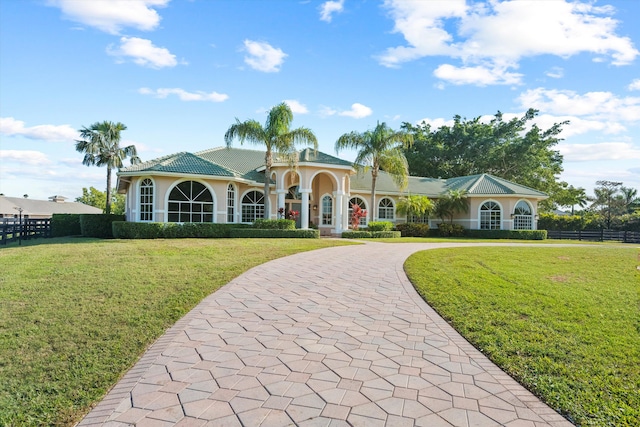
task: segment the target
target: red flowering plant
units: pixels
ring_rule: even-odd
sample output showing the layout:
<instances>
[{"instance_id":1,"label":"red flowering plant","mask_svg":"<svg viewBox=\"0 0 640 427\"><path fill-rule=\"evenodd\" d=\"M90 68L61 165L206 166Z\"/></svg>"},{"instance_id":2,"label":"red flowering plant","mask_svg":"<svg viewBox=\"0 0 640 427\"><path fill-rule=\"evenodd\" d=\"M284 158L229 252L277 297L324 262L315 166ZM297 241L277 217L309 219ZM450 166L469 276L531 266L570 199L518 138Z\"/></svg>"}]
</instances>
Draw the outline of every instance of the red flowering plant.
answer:
<instances>
[{"instance_id":1,"label":"red flowering plant","mask_svg":"<svg viewBox=\"0 0 640 427\"><path fill-rule=\"evenodd\" d=\"M300 213L301 212L292 210L288 212L288 219L293 220L295 221L299 216Z\"/></svg>"},{"instance_id":2,"label":"red flowering plant","mask_svg":"<svg viewBox=\"0 0 640 427\"><path fill-rule=\"evenodd\" d=\"M354 230L358 230L360 223L360 219L367 216L367 211L361 208L360 206L356 204L352 204L351 206L352 210L351 219L351 228Z\"/></svg>"}]
</instances>

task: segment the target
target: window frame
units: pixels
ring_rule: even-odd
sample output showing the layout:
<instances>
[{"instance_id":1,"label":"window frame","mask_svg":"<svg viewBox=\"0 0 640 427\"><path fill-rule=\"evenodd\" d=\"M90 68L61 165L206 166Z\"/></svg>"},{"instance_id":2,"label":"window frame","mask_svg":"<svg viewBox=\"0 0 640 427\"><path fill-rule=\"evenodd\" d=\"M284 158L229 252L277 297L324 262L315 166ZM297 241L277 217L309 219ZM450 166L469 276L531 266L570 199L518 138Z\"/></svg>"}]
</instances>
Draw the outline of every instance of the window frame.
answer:
<instances>
[{"instance_id":1,"label":"window frame","mask_svg":"<svg viewBox=\"0 0 640 427\"><path fill-rule=\"evenodd\" d=\"M320 224L323 226L333 226L335 217L334 212L334 205L335 205L333 196L329 194L324 194L319 201L321 201ZM325 200L328 200L330 204L327 210L327 206L325 206ZM329 220L328 222L326 221L327 215Z\"/></svg>"},{"instance_id":2,"label":"window frame","mask_svg":"<svg viewBox=\"0 0 640 427\"><path fill-rule=\"evenodd\" d=\"M153 222L155 214L154 210L155 194L155 181L150 177L144 177L139 181L138 190L138 220L141 222ZM151 185L144 185L147 180ZM143 199L147 199L144 202Z\"/></svg>"},{"instance_id":3,"label":"window frame","mask_svg":"<svg viewBox=\"0 0 640 427\"><path fill-rule=\"evenodd\" d=\"M167 222L184 223L192 222L195 223L211 223L215 222L215 212L216 203L215 192L205 183L200 181L187 179L175 183L170 189L167 196ZM172 199L172 194L174 194L174 190L178 190L185 198L176 198ZM180 187L189 182L189 195ZM206 199L206 191L210 197L211 201L205 200L198 200L201 196L205 195ZM194 191L194 183L203 187L198 191ZM189 207L188 211L183 208ZM201 221L194 221L194 218Z\"/></svg>"},{"instance_id":4,"label":"window frame","mask_svg":"<svg viewBox=\"0 0 640 427\"><path fill-rule=\"evenodd\" d=\"M479 222L479 229L484 230L502 230L502 215L503 209L500 203L494 200L486 200L480 205L478 218ZM490 209L483 209L487 204L491 204ZM484 218L488 216L488 218Z\"/></svg>"},{"instance_id":5,"label":"window frame","mask_svg":"<svg viewBox=\"0 0 640 427\"><path fill-rule=\"evenodd\" d=\"M226 198L227 203L226 222L229 223L236 223L236 213L237 199L236 201L237 189L233 183L229 183L227 187Z\"/></svg>"},{"instance_id":6,"label":"window frame","mask_svg":"<svg viewBox=\"0 0 640 427\"><path fill-rule=\"evenodd\" d=\"M356 195L349 198L348 207L348 224L351 225L351 219L353 211L352 207L352 200L357 199L361 200L363 202L358 204L361 208L367 211L367 215L361 218L359 222L359 227L367 227L369 218L369 210L367 207L367 203L365 199L360 196Z\"/></svg>"},{"instance_id":7,"label":"window frame","mask_svg":"<svg viewBox=\"0 0 640 427\"><path fill-rule=\"evenodd\" d=\"M378 205L378 221L395 221L395 204L393 200L389 197L384 197L379 200ZM390 205L382 206L383 201L388 201ZM385 215L381 215L382 212L385 212ZM390 216L387 215L390 214Z\"/></svg>"},{"instance_id":8,"label":"window frame","mask_svg":"<svg viewBox=\"0 0 640 427\"><path fill-rule=\"evenodd\" d=\"M253 189L245 192L242 196L240 206L241 219L241 223L253 223L257 219L264 218L265 208L265 196L263 192L255 189ZM258 194L261 196L258 198L254 198L251 202L253 203L245 203L245 199L252 193ZM249 221L245 220L250 216L245 216L245 214L250 214L254 218ZM262 204L255 202L261 200L262 200ZM249 208L253 210L253 212L248 212ZM260 210L260 206L262 207Z\"/></svg>"},{"instance_id":9,"label":"window frame","mask_svg":"<svg viewBox=\"0 0 640 427\"><path fill-rule=\"evenodd\" d=\"M520 199L516 204L512 215L513 223L512 228L515 230L533 230L533 207L526 199ZM518 213L518 209L520 204L524 204L528 209L529 213Z\"/></svg>"}]
</instances>

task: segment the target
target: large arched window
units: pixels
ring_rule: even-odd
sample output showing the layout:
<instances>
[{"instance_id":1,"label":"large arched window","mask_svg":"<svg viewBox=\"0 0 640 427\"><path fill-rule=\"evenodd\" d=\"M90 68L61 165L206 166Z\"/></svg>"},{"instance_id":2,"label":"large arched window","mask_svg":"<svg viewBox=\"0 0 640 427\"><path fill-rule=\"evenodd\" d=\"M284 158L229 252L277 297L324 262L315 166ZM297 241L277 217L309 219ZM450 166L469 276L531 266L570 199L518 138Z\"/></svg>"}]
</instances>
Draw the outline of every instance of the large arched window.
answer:
<instances>
[{"instance_id":1,"label":"large arched window","mask_svg":"<svg viewBox=\"0 0 640 427\"><path fill-rule=\"evenodd\" d=\"M212 193L201 183L194 181L184 181L175 186L170 192L168 202L168 222L213 222L214 203Z\"/></svg>"},{"instance_id":2,"label":"large arched window","mask_svg":"<svg viewBox=\"0 0 640 427\"><path fill-rule=\"evenodd\" d=\"M518 230L529 230L533 229L533 219L532 208L526 201L522 200L516 204L514 211L513 218L513 229Z\"/></svg>"},{"instance_id":3,"label":"large arched window","mask_svg":"<svg viewBox=\"0 0 640 427\"><path fill-rule=\"evenodd\" d=\"M153 211L154 185L152 180L148 178L144 178L140 184L140 221L153 221Z\"/></svg>"},{"instance_id":4,"label":"large arched window","mask_svg":"<svg viewBox=\"0 0 640 427\"><path fill-rule=\"evenodd\" d=\"M493 230L497 230L501 229L501 209L499 205L495 202L491 201L487 201L481 206L480 211L480 229Z\"/></svg>"},{"instance_id":5,"label":"large arched window","mask_svg":"<svg viewBox=\"0 0 640 427\"><path fill-rule=\"evenodd\" d=\"M235 222L235 188L233 184L229 184L227 190L227 223L231 223Z\"/></svg>"},{"instance_id":6,"label":"large arched window","mask_svg":"<svg viewBox=\"0 0 640 427\"><path fill-rule=\"evenodd\" d=\"M357 196L350 198L349 205L348 215L349 217L349 223L351 223L351 219L353 212L352 206L355 205L353 204L358 205L361 209L365 210L366 209L366 205L365 201L361 198ZM360 226L366 226L368 223L368 215L364 215L366 216L360 218L359 225Z\"/></svg>"},{"instance_id":7,"label":"large arched window","mask_svg":"<svg viewBox=\"0 0 640 427\"><path fill-rule=\"evenodd\" d=\"M252 222L256 220L264 217L265 208L264 203L264 195L260 192L254 190L246 193L242 199L241 207L242 217L242 222L247 223Z\"/></svg>"},{"instance_id":8,"label":"large arched window","mask_svg":"<svg viewBox=\"0 0 640 427\"><path fill-rule=\"evenodd\" d=\"M395 216L395 211L393 201L389 198L382 198L379 203L378 210L378 219L382 221L385 220L394 220Z\"/></svg>"},{"instance_id":9,"label":"large arched window","mask_svg":"<svg viewBox=\"0 0 640 427\"><path fill-rule=\"evenodd\" d=\"M321 216L321 225L333 225L333 199L329 194L322 196L321 203L321 209L322 207Z\"/></svg>"}]
</instances>

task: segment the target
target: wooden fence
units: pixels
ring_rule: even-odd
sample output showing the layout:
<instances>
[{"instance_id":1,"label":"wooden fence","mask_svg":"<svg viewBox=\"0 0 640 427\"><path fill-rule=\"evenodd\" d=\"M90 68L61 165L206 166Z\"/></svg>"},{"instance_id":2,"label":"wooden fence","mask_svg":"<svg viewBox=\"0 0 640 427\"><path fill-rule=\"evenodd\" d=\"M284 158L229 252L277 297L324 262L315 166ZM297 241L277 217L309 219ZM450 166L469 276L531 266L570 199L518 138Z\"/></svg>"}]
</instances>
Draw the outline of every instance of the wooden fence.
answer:
<instances>
[{"instance_id":1,"label":"wooden fence","mask_svg":"<svg viewBox=\"0 0 640 427\"><path fill-rule=\"evenodd\" d=\"M559 239L587 241L617 241L627 243L640 243L640 232L624 231L602 229L600 230L565 231L555 230L547 230L547 237L550 239Z\"/></svg>"},{"instance_id":2,"label":"wooden fence","mask_svg":"<svg viewBox=\"0 0 640 427\"><path fill-rule=\"evenodd\" d=\"M51 219L28 219L23 218L21 222L18 218L0 218L0 244L5 245L10 242L35 239L36 238L47 238L51 237Z\"/></svg>"}]
</instances>

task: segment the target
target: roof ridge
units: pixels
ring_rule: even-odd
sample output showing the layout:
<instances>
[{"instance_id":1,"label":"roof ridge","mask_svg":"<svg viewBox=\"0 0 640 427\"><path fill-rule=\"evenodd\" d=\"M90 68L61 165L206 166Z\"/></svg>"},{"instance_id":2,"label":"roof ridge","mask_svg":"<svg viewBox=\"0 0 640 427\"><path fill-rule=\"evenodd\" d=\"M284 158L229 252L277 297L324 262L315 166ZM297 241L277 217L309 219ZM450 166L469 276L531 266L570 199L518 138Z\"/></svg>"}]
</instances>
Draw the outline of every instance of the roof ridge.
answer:
<instances>
[{"instance_id":1,"label":"roof ridge","mask_svg":"<svg viewBox=\"0 0 640 427\"><path fill-rule=\"evenodd\" d=\"M506 181L510 183L511 184L519 186L526 189L534 191L540 193L545 193L541 191L531 187L521 184L517 182L508 180L494 175L489 174L485 174L492 178L498 180Z\"/></svg>"}]
</instances>

